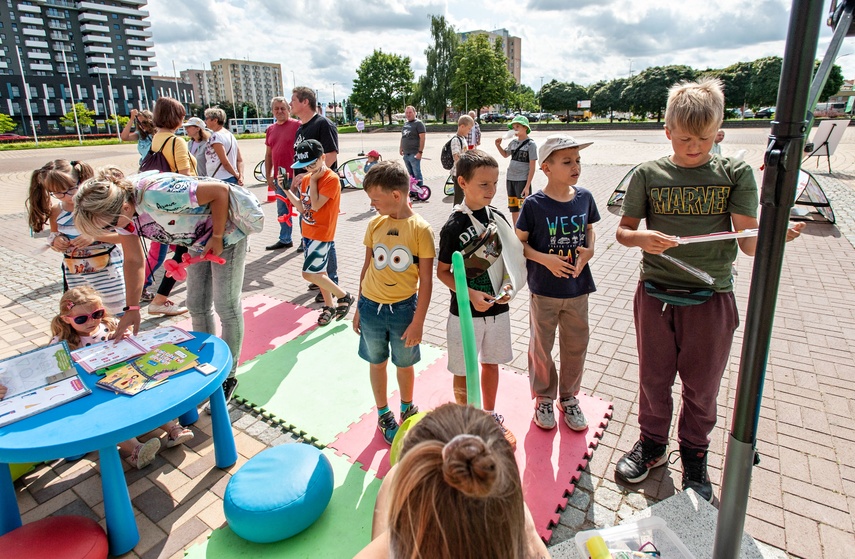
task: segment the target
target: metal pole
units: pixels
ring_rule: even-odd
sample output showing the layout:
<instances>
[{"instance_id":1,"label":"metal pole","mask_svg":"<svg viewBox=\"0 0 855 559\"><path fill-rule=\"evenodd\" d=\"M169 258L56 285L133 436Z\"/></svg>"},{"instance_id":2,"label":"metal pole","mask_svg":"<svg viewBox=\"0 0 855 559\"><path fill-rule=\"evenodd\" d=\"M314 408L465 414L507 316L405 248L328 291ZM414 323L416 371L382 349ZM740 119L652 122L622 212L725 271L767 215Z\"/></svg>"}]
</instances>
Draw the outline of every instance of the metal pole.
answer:
<instances>
[{"instance_id":1,"label":"metal pole","mask_svg":"<svg viewBox=\"0 0 855 559\"><path fill-rule=\"evenodd\" d=\"M35 126L30 103L30 95L29 86L26 80L21 59L21 55L19 47L16 46L16 52L18 57L18 61L25 92L25 99L30 122L36 146L38 143L38 138Z\"/></svg>"},{"instance_id":2,"label":"metal pole","mask_svg":"<svg viewBox=\"0 0 855 559\"><path fill-rule=\"evenodd\" d=\"M749 494L765 372L769 349L790 210L793 206L806 128L807 93L813 71L814 59L822 16L823 3L809 0L793 0L776 107L776 118L773 122L765 158L765 167L760 198L762 209L750 292L733 419L727 448L713 557L717 559L728 559L739 557Z\"/></svg>"},{"instance_id":3,"label":"metal pole","mask_svg":"<svg viewBox=\"0 0 855 559\"><path fill-rule=\"evenodd\" d=\"M68 69L67 61L65 53L65 49L64 45L61 51L69 90L69 94L71 98L72 109L73 111L76 129L79 140L80 145L82 145L82 135L80 129L75 103L72 86L70 79L70 75Z\"/></svg>"},{"instance_id":4,"label":"metal pole","mask_svg":"<svg viewBox=\"0 0 855 559\"><path fill-rule=\"evenodd\" d=\"M142 86L142 92L145 103L145 108L150 111L151 107L148 100L146 88L144 78L143 68L140 60L138 60L138 66L140 71L140 75Z\"/></svg>"},{"instance_id":5,"label":"metal pole","mask_svg":"<svg viewBox=\"0 0 855 559\"><path fill-rule=\"evenodd\" d=\"M337 110L335 92L335 87L336 83L334 81L332 85L333 97L333 120L336 125L337 125Z\"/></svg>"},{"instance_id":6,"label":"metal pole","mask_svg":"<svg viewBox=\"0 0 855 559\"><path fill-rule=\"evenodd\" d=\"M105 61L105 65L107 72L109 94L110 107L112 111L115 120L117 136L121 144L121 131L119 125L118 117L115 105L112 89L110 72L109 71L109 63ZM110 119L108 114L105 120ZM105 105L105 112L106 110L106 103Z\"/></svg>"}]
</instances>

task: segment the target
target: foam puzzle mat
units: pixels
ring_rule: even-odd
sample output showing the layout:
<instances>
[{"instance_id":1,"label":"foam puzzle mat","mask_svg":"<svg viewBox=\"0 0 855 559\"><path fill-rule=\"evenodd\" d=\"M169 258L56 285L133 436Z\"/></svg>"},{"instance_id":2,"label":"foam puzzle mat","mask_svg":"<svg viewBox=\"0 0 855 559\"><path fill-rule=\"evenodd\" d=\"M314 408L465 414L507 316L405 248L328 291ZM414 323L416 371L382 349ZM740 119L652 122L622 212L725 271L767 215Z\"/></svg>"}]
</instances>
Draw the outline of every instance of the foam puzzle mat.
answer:
<instances>
[{"instance_id":1,"label":"foam puzzle mat","mask_svg":"<svg viewBox=\"0 0 855 559\"><path fill-rule=\"evenodd\" d=\"M531 397L528 377L501 367L496 411L504 416L504 425L514 433L517 439L516 459L521 473L525 499L532 513L538 532L545 541L549 541L552 529L559 521L559 511L564 509L581 472L586 466L611 416L612 404L603 400L579 394L580 405L589 423L588 430L581 432L571 431L563 422L561 414L556 410L557 428L549 431L538 428L532 421L534 401ZM330 447L353 463L376 473L381 478L389 471L389 445L385 444L376 426L376 407L372 409L337 437ZM416 378L414 400L422 411L433 409L442 404L453 400L451 373L446 370L446 360L444 356ZM399 399L396 393L390 400L390 408L397 409Z\"/></svg>"},{"instance_id":2,"label":"foam puzzle mat","mask_svg":"<svg viewBox=\"0 0 855 559\"><path fill-rule=\"evenodd\" d=\"M334 487L332 499L322 516L306 530L288 539L279 542L264 544L253 543L239 537L227 526L213 531L207 541L189 548L185 556L190 559L276 559L280 558L297 559L338 559L352 557L369 543L374 506L381 481L372 474L366 472L326 449L323 453L330 459L334 474Z\"/></svg>"},{"instance_id":3,"label":"foam puzzle mat","mask_svg":"<svg viewBox=\"0 0 855 559\"><path fill-rule=\"evenodd\" d=\"M278 300L262 294L258 294L243 298L242 303L245 326L244 336L239 363L244 363L297 337L317 325L317 311L288 302ZM177 327L187 330L192 330L192 321L188 318L176 324ZM220 332L219 322L216 318L218 336Z\"/></svg>"}]
</instances>

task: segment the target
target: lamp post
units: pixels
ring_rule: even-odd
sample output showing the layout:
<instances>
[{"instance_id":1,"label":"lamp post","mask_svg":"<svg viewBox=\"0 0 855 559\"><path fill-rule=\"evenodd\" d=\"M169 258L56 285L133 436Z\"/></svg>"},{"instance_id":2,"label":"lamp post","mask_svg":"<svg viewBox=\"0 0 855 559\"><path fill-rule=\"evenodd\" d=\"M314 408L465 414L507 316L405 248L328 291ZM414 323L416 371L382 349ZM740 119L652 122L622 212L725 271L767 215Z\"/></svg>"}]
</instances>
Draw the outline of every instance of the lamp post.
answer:
<instances>
[{"instance_id":1,"label":"lamp post","mask_svg":"<svg viewBox=\"0 0 855 559\"><path fill-rule=\"evenodd\" d=\"M336 82L332 82L333 100L333 121L337 126L337 109L335 93L335 88Z\"/></svg>"},{"instance_id":2,"label":"lamp post","mask_svg":"<svg viewBox=\"0 0 855 559\"><path fill-rule=\"evenodd\" d=\"M542 101L542 94L543 82L544 76L540 76L540 82L541 80L539 95L538 94L539 106L539 110L542 114L543 110Z\"/></svg>"},{"instance_id":3,"label":"lamp post","mask_svg":"<svg viewBox=\"0 0 855 559\"><path fill-rule=\"evenodd\" d=\"M465 111L468 115L468 82L465 82Z\"/></svg>"}]
</instances>

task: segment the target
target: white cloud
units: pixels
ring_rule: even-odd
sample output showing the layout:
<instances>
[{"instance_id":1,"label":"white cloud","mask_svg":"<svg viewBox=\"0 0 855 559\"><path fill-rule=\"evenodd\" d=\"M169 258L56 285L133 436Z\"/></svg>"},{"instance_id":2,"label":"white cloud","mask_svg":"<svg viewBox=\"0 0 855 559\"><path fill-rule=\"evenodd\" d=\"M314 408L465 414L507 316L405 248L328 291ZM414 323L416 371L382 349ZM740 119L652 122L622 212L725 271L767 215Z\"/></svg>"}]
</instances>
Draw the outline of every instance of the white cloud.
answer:
<instances>
[{"instance_id":1,"label":"white cloud","mask_svg":"<svg viewBox=\"0 0 855 559\"><path fill-rule=\"evenodd\" d=\"M286 92L294 82L319 90L322 100L331 100L334 82L337 98L349 94L358 64L377 49L410 57L416 77L424 72L424 51L430 44L430 14L443 14L459 31L504 28L522 39L522 82L537 90L541 83L555 79L588 85L599 80L628 76L653 65L685 64L698 69L724 67L735 62L782 54L789 16L788 0L667 0L647 3L636 0L503 0L456 2L441 0L290 0L286 2L275 0L149 0L156 59L161 74L171 75L173 60L177 69L196 68L222 57L282 63ZM838 60L847 78L855 77L855 54ZM817 58L823 55L832 31L823 26ZM841 53L855 52L847 40Z\"/></svg>"}]
</instances>

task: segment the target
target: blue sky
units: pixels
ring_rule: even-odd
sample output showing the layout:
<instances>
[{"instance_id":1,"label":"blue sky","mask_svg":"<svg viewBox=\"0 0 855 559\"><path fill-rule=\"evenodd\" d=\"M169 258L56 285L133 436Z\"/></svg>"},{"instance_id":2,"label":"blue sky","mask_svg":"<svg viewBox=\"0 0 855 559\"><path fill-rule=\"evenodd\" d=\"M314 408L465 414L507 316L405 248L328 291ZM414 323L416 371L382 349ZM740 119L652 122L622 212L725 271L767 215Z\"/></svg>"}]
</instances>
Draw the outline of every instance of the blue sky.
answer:
<instances>
[{"instance_id":1,"label":"blue sky","mask_svg":"<svg viewBox=\"0 0 855 559\"><path fill-rule=\"evenodd\" d=\"M522 82L538 91L542 80L574 81L583 85L634 74L650 66L685 64L698 69L716 68L769 55L782 56L791 3L784 0L661 0L654 2L635 0L502 0L455 2L432 0L182 0L148 0L159 74L172 76L172 63L179 70L198 67L223 57L282 63L286 92L296 83L318 89L322 101L332 101L333 87L337 98L348 95L359 63L377 49L410 57L416 77L425 71L425 49L430 43L430 14L442 14L459 31L504 28L522 39ZM847 79L855 78L855 54L838 59ZM824 25L817 55L823 55L832 31ZM855 53L855 39L846 39L841 54Z\"/></svg>"}]
</instances>

